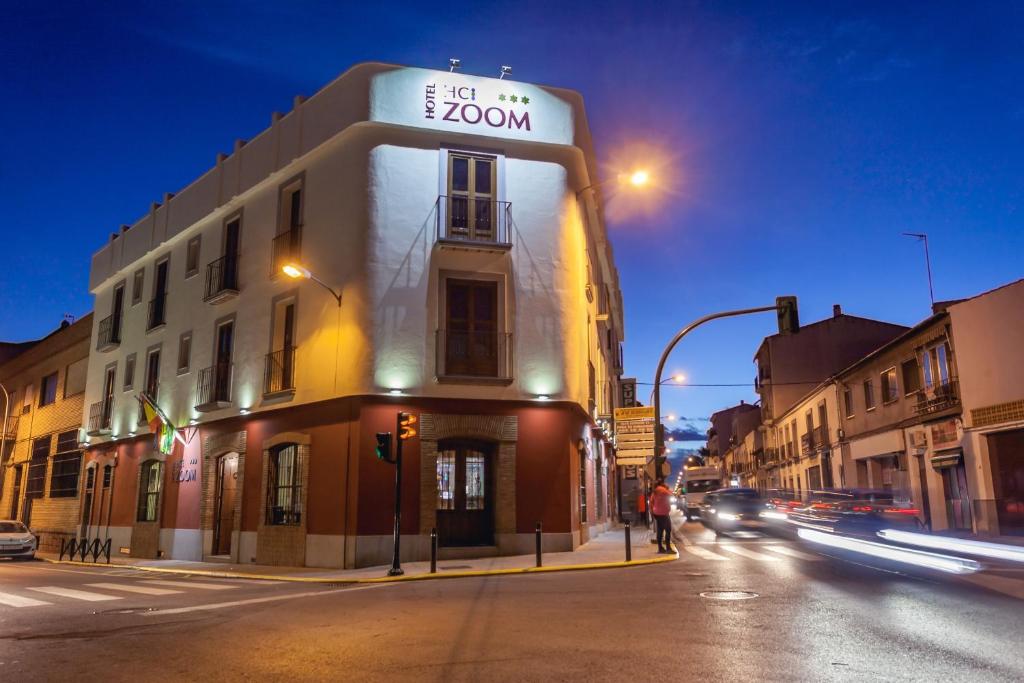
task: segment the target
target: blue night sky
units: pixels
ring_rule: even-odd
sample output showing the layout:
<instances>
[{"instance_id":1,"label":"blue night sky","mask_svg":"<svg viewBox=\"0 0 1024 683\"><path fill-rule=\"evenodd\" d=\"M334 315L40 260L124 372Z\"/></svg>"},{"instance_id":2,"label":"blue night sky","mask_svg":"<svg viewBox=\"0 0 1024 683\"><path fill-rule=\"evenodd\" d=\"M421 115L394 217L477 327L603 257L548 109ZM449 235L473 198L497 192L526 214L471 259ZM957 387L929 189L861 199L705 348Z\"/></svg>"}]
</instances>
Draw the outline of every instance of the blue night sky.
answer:
<instances>
[{"instance_id":1,"label":"blue night sky","mask_svg":"<svg viewBox=\"0 0 1024 683\"><path fill-rule=\"evenodd\" d=\"M33 339L53 329L65 313L83 315L92 306L86 283L90 256L120 224L133 222L167 191L177 191L213 164L215 154L267 127L273 110L288 111L294 94L311 94L353 64L367 59L443 68L449 56L461 57L465 73L496 75L499 64L512 64L515 79L575 88L584 94L599 157L609 178L642 160L658 178L658 187L639 198L608 192L609 225L622 278L627 318L626 373L649 383L663 342L685 323L710 311L772 303L776 294L797 294L804 323L830 315L833 302L849 313L911 325L929 313L922 247L900 232L929 233L937 300L971 295L1024 275L1024 47L1024 5L1017 3L672 3L671 9L637 3L415 3L405 7L386 3L160 3L132 2L115 9L113 3L21 3L0 22L2 224L5 266L0 273L0 339ZM752 401L753 352L775 325L773 315L715 323L686 340L669 363L695 383L746 383L744 387L666 389L668 410L697 419L741 399Z\"/></svg>"}]
</instances>

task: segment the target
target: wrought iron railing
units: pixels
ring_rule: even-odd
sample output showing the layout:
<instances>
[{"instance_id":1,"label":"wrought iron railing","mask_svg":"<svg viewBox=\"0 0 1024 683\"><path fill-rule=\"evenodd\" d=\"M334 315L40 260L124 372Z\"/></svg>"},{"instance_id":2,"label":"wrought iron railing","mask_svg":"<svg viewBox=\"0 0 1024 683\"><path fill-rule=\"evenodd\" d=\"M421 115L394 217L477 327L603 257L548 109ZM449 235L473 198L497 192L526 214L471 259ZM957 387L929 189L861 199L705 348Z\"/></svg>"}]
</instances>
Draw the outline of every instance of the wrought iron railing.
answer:
<instances>
[{"instance_id":1,"label":"wrought iron railing","mask_svg":"<svg viewBox=\"0 0 1024 683\"><path fill-rule=\"evenodd\" d=\"M155 328L166 323L166 303L167 295L166 293L155 296L149 303L147 321L147 331Z\"/></svg>"},{"instance_id":2,"label":"wrought iron railing","mask_svg":"<svg viewBox=\"0 0 1024 683\"><path fill-rule=\"evenodd\" d=\"M914 410L917 415L925 415L952 408L959 404L959 388L957 379L950 379L945 383L937 385L931 388L919 390L917 394L917 403Z\"/></svg>"},{"instance_id":3,"label":"wrought iron railing","mask_svg":"<svg viewBox=\"0 0 1024 683\"><path fill-rule=\"evenodd\" d=\"M265 355L264 394L273 394L288 391L293 391L295 387L295 347L288 347Z\"/></svg>"},{"instance_id":4,"label":"wrought iron railing","mask_svg":"<svg viewBox=\"0 0 1024 683\"><path fill-rule=\"evenodd\" d=\"M272 275L279 275L283 266L289 263L296 263L300 261L301 227L297 226L273 238L272 243Z\"/></svg>"},{"instance_id":5,"label":"wrought iron railing","mask_svg":"<svg viewBox=\"0 0 1024 683\"><path fill-rule=\"evenodd\" d=\"M237 253L223 255L207 265L207 271L204 300L208 301L229 294L236 294L238 290L238 279L239 257Z\"/></svg>"},{"instance_id":6,"label":"wrought iron railing","mask_svg":"<svg viewBox=\"0 0 1024 683\"><path fill-rule=\"evenodd\" d=\"M198 373L197 385L196 406L198 408L215 406L231 402L232 376L232 363L218 363L202 369Z\"/></svg>"},{"instance_id":7,"label":"wrought iron railing","mask_svg":"<svg viewBox=\"0 0 1024 683\"><path fill-rule=\"evenodd\" d=\"M91 434L97 434L109 430L111 421L112 402L108 400L92 403L90 407L88 426L88 432Z\"/></svg>"},{"instance_id":8,"label":"wrought iron railing","mask_svg":"<svg viewBox=\"0 0 1024 683\"><path fill-rule=\"evenodd\" d=\"M511 244L511 202L460 196L450 196L442 195L438 197L436 208L436 219L437 241L442 242L458 242L507 247Z\"/></svg>"},{"instance_id":9,"label":"wrought iron railing","mask_svg":"<svg viewBox=\"0 0 1024 683\"><path fill-rule=\"evenodd\" d=\"M3 434L8 440L17 436L20 415L14 414L8 414L6 421L6 428L3 432ZM4 426L4 418L2 413L0 413L0 430L3 430ZM0 457L4 454L0 453Z\"/></svg>"},{"instance_id":10,"label":"wrought iron railing","mask_svg":"<svg viewBox=\"0 0 1024 683\"><path fill-rule=\"evenodd\" d=\"M113 314L99 321L98 327L97 346L97 350L106 350L118 346L121 340L121 316Z\"/></svg>"},{"instance_id":11,"label":"wrought iron railing","mask_svg":"<svg viewBox=\"0 0 1024 683\"><path fill-rule=\"evenodd\" d=\"M505 333L438 329L436 333L436 365L438 377L475 377L507 380L512 378L512 333Z\"/></svg>"}]
</instances>

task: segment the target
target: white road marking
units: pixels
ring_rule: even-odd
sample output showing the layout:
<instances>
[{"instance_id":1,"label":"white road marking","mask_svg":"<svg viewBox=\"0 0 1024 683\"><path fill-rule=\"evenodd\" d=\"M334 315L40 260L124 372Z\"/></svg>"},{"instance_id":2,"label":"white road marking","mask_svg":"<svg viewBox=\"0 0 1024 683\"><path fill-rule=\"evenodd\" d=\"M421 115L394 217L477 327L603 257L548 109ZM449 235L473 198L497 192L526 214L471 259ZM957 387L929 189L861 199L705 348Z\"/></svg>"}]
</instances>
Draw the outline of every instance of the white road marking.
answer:
<instances>
[{"instance_id":1,"label":"white road marking","mask_svg":"<svg viewBox=\"0 0 1024 683\"><path fill-rule=\"evenodd\" d=\"M227 584L206 583L187 581L151 580L141 582L147 584L161 586L166 586L178 588L194 588L206 590L224 590L237 588L239 586Z\"/></svg>"},{"instance_id":2,"label":"white road marking","mask_svg":"<svg viewBox=\"0 0 1024 683\"><path fill-rule=\"evenodd\" d=\"M820 556L808 554L782 545L765 545L764 548L780 554L799 559L810 561L820 561L824 558Z\"/></svg>"},{"instance_id":3,"label":"white road marking","mask_svg":"<svg viewBox=\"0 0 1024 683\"><path fill-rule=\"evenodd\" d=\"M148 587L135 584L119 583L89 583L89 587L116 591L120 591L150 595L163 595L178 594L182 591L163 588Z\"/></svg>"},{"instance_id":4,"label":"white road marking","mask_svg":"<svg viewBox=\"0 0 1024 683\"><path fill-rule=\"evenodd\" d=\"M740 546L728 544L719 544L717 548L745 557L761 561L772 562L780 561L780 558L749 550Z\"/></svg>"},{"instance_id":5,"label":"white road marking","mask_svg":"<svg viewBox=\"0 0 1024 683\"><path fill-rule=\"evenodd\" d=\"M729 559L722 556L695 545L684 545L682 549L696 556L707 560L726 561Z\"/></svg>"},{"instance_id":6,"label":"white road marking","mask_svg":"<svg viewBox=\"0 0 1024 683\"><path fill-rule=\"evenodd\" d=\"M22 607L43 606L53 604L48 602L6 593L0 593L0 605L5 605L18 608Z\"/></svg>"},{"instance_id":7,"label":"white road marking","mask_svg":"<svg viewBox=\"0 0 1024 683\"><path fill-rule=\"evenodd\" d=\"M295 599L314 596L321 596L334 593L357 591L383 587L390 584L375 584L373 585L366 585L354 588L345 588L281 595L228 602L208 604L162 610L156 610L143 613L147 616L181 614L199 611L209 611L245 605L256 604Z\"/></svg>"},{"instance_id":8,"label":"white road marking","mask_svg":"<svg viewBox=\"0 0 1024 683\"><path fill-rule=\"evenodd\" d=\"M119 600L123 598L117 596L113 596L97 593L53 586L45 586L41 587L31 587L27 589L57 596L92 602Z\"/></svg>"}]
</instances>

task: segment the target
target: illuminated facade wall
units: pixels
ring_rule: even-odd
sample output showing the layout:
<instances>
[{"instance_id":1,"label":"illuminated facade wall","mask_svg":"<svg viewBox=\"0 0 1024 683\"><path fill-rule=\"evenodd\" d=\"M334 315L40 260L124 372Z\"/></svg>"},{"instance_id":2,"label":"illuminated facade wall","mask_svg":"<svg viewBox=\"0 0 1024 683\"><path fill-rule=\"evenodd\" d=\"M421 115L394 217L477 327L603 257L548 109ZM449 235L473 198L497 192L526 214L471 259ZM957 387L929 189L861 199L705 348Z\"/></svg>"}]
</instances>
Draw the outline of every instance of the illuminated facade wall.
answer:
<instances>
[{"instance_id":1,"label":"illuminated facade wall","mask_svg":"<svg viewBox=\"0 0 1024 683\"><path fill-rule=\"evenodd\" d=\"M561 461L579 457L579 444L603 439L592 431L596 418L612 414L621 367L622 313L618 279L596 191L576 192L596 182L594 157L580 96L570 91L427 70L365 63L352 69L284 116L274 115L270 129L218 159L213 169L114 236L93 258L90 284L96 299L97 323L90 366L84 420L101 400L110 367L118 378L132 355L143 387L149 354L159 351L157 403L178 427L196 421L200 440L216 440L245 421L276 420L270 413L288 414L289 430L302 429L301 410L344 398L372 403L394 391L443 415L446 401L473 400L490 411L505 403L510 413L547 396L544 409L565 413L563 444L548 457ZM455 349L446 307L449 280L493 282L497 293L493 324L497 370L469 380L446 368ZM452 154L487 159L495 173L484 199L492 208L488 235L453 235L450 173ZM564 497L564 519L553 521L570 548L609 518L592 516L597 506L579 506L578 468L566 462L565 480L556 495ZM262 450L249 439L245 446L245 484L234 555L256 545L258 511ZM106 430L91 430L96 454L145 434L134 398L117 392ZM229 400L203 403L200 374L217 376L218 329L233 323ZM375 552L342 547L368 535L350 520L307 545L306 556L371 558ZM279 275L283 242L296 260L341 294L342 304L315 283ZM281 365L267 355L283 351L283 320L293 319L291 388L272 385ZM117 286L124 286L120 343L105 345L100 321L114 314ZM234 291L217 292L228 244L239 233ZM165 322L152 324L158 262L167 258ZM211 553L200 514L196 528L186 528L193 549L174 554L193 558ZM365 518L356 501L380 484L354 482L350 462L346 505ZM597 447L583 449L592 494L596 469L611 458ZM212 451L201 453L195 487L208 489L206 459L220 456ZM323 450L313 443L309 457L314 469ZM515 537L529 525L524 521L504 531ZM351 450L330 456L342 461L362 455ZM290 208L295 187L302 189L295 213ZM186 338L191 352L179 353Z\"/></svg>"}]
</instances>

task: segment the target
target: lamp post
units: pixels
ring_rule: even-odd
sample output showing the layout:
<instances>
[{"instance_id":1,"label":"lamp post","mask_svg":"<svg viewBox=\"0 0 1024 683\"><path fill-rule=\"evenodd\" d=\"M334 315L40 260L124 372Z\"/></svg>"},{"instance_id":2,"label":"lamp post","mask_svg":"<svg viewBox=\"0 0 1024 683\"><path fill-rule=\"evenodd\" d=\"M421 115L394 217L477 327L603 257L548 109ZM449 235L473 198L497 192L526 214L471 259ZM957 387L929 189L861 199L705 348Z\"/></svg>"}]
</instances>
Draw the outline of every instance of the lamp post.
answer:
<instances>
[{"instance_id":1,"label":"lamp post","mask_svg":"<svg viewBox=\"0 0 1024 683\"><path fill-rule=\"evenodd\" d=\"M635 188L641 188L647 185L650 181L650 175L648 171L644 169L637 169L630 173L626 178L628 183ZM598 187L612 181L610 178L589 184L576 192L578 198L584 191Z\"/></svg>"},{"instance_id":2,"label":"lamp post","mask_svg":"<svg viewBox=\"0 0 1024 683\"><path fill-rule=\"evenodd\" d=\"M342 301L342 292L337 292L323 281L314 275L311 271L304 267L295 263L286 263L281 269L284 274L293 279L298 279L302 278L312 280L330 292L336 300L340 308Z\"/></svg>"},{"instance_id":3,"label":"lamp post","mask_svg":"<svg viewBox=\"0 0 1024 683\"><path fill-rule=\"evenodd\" d=\"M0 382L0 389L3 393L5 402L4 406L2 430L0 433L0 491L2 491L5 477L5 464L6 439L10 407L9 402L10 396L5 386Z\"/></svg>"}]
</instances>

